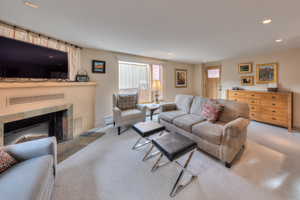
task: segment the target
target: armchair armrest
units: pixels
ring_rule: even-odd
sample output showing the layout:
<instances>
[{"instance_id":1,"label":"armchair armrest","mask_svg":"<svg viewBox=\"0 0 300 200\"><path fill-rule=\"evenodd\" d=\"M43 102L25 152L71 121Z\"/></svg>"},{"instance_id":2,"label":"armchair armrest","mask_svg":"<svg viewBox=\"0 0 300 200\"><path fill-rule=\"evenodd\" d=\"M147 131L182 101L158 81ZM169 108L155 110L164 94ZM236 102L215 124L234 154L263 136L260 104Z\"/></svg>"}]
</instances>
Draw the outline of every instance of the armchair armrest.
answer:
<instances>
[{"instance_id":1,"label":"armchair armrest","mask_svg":"<svg viewBox=\"0 0 300 200\"><path fill-rule=\"evenodd\" d=\"M49 138L45 138L31 141L18 144L10 145L6 146L1 149L3 149L9 153L18 160L21 161L27 160L32 158L39 157L45 155L51 155L53 156L54 168L54 173L56 172L57 160L57 142L55 137L47 137Z\"/></svg>"},{"instance_id":2,"label":"armchair armrest","mask_svg":"<svg viewBox=\"0 0 300 200\"><path fill-rule=\"evenodd\" d=\"M175 110L177 110L177 107L175 103L169 102L171 103L165 103L161 104L160 108L160 112L165 112Z\"/></svg>"},{"instance_id":3,"label":"armchair armrest","mask_svg":"<svg viewBox=\"0 0 300 200\"><path fill-rule=\"evenodd\" d=\"M237 137L246 129L250 122L249 119L244 118L240 117L228 123L224 126L223 133L225 137Z\"/></svg>"},{"instance_id":4,"label":"armchair armrest","mask_svg":"<svg viewBox=\"0 0 300 200\"><path fill-rule=\"evenodd\" d=\"M113 107L113 118L114 122L117 122L121 117L121 115L122 111L117 107Z\"/></svg>"},{"instance_id":5,"label":"armchair armrest","mask_svg":"<svg viewBox=\"0 0 300 200\"><path fill-rule=\"evenodd\" d=\"M137 104L137 109L141 110L144 114L146 114L147 108L145 105L141 104Z\"/></svg>"}]
</instances>

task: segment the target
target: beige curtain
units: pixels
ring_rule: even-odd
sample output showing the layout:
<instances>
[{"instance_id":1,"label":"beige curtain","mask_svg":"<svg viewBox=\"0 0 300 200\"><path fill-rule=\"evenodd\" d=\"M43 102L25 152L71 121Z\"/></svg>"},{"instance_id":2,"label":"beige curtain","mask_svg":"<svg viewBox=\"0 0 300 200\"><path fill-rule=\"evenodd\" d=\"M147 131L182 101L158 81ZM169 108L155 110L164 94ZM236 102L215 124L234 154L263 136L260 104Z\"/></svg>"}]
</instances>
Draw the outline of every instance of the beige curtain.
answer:
<instances>
[{"instance_id":1,"label":"beige curtain","mask_svg":"<svg viewBox=\"0 0 300 200\"><path fill-rule=\"evenodd\" d=\"M58 50L63 51L68 53L69 71L69 79L73 81L75 78L76 74L80 68L80 48L78 48L70 44L66 44L66 43L41 35L18 28L2 23L0 23L0 36L11 38L22 41L31 43L33 44L42 46Z\"/></svg>"}]
</instances>

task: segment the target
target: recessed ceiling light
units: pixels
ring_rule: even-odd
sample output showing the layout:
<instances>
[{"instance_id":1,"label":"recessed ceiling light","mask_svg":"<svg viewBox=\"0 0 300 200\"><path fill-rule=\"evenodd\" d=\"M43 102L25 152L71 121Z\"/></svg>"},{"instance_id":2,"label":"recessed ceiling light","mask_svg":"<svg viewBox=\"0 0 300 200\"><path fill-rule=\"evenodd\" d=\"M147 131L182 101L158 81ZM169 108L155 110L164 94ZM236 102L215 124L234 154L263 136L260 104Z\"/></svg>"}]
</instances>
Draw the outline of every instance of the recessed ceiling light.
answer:
<instances>
[{"instance_id":1,"label":"recessed ceiling light","mask_svg":"<svg viewBox=\"0 0 300 200\"><path fill-rule=\"evenodd\" d=\"M275 42L279 43L283 41L283 39L276 39Z\"/></svg>"},{"instance_id":2,"label":"recessed ceiling light","mask_svg":"<svg viewBox=\"0 0 300 200\"><path fill-rule=\"evenodd\" d=\"M24 4L27 6L32 8L36 8L36 9L40 7L38 5L33 3L33 2L28 1L24 1Z\"/></svg>"},{"instance_id":3,"label":"recessed ceiling light","mask_svg":"<svg viewBox=\"0 0 300 200\"><path fill-rule=\"evenodd\" d=\"M270 24L272 21L272 19L268 18L270 19L265 19L260 22L263 24Z\"/></svg>"}]
</instances>

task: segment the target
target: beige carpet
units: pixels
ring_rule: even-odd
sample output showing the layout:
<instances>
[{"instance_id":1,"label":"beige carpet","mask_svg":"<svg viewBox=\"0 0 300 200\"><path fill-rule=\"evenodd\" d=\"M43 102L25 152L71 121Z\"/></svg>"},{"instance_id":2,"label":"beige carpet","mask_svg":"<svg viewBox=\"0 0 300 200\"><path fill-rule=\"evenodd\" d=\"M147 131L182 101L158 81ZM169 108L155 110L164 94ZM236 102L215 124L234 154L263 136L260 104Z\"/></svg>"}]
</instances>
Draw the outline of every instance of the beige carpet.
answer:
<instances>
[{"instance_id":1,"label":"beige carpet","mask_svg":"<svg viewBox=\"0 0 300 200\"><path fill-rule=\"evenodd\" d=\"M154 173L150 172L154 159L143 162L141 160L144 154L145 149L141 151L132 151L131 147L137 139L137 135L131 130L124 133L120 136L117 136L116 132L109 129L107 134L97 140L59 164L55 188L53 196L53 200L164 200L171 199L168 195L179 171L175 165L168 165L160 169ZM290 191L290 187L285 187L285 181L288 176L293 175L283 170L287 158L281 153L274 151L256 143L248 141L247 147L241 159L229 170L219 162L200 152L195 154L191 164L191 170L198 175L198 179L174 198L172 199L181 200L240 200L293 199L297 199L297 189Z\"/></svg>"}]
</instances>

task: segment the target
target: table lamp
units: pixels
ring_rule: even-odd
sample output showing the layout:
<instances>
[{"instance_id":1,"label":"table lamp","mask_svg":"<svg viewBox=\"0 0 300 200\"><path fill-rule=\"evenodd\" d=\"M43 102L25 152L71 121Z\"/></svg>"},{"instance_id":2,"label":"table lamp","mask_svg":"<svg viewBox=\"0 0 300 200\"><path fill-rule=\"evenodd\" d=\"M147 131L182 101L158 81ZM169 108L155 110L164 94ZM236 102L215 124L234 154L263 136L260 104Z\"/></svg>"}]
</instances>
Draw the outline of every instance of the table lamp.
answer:
<instances>
[{"instance_id":1,"label":"table lamp","mask_svg":"<svg viewBox=\"0 0 300 200\"><path fill-rule=\"evenodd\" d=\"M152 87L153 92L154 90L155 101L158 105L159 101L158 99L159 97L159 92L161 89L161 84L160 80L153 80Z\"/></svg>"}]
</instances>

